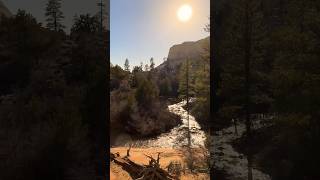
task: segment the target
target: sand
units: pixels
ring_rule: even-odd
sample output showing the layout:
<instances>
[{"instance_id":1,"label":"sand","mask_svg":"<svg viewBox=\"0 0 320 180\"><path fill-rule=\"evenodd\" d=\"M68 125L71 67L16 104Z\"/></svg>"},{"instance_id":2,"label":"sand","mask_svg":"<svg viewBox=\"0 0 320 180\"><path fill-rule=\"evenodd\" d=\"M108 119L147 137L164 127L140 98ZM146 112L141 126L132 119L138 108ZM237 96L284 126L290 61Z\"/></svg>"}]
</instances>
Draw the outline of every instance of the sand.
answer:
<instances>
[{"instance_id":1,"label":"sand","mask_svg":"<svg viewBox=\"0 0 320 180\"><path fill-rule=\"evenodd\" d=\"M156 160L158 152L161 152L160 159L160 163L162 168L166 170L171 161L178 161L183 165L181 166L186 166L185 159L188 153L184 149L162 148L132 148L130 151L130 159L135 162L142 165L147 165L150 159L144 155L153 156ZM110 180L130 180L132 179L129 174L125 171L119 166L112 161L110 164ZM186 171L185 174L183 172L180 178L182 180L210 180L209 175L205 173L196 173L194 174L190 172ZM203 154L203 149L194 149L195 163L198 165L205 165L205 160ZM111 153L119 153L121 157L127 156L126 155L128 147L119 147L115 148L111 148Z\"/></svg>"}]
</instances>

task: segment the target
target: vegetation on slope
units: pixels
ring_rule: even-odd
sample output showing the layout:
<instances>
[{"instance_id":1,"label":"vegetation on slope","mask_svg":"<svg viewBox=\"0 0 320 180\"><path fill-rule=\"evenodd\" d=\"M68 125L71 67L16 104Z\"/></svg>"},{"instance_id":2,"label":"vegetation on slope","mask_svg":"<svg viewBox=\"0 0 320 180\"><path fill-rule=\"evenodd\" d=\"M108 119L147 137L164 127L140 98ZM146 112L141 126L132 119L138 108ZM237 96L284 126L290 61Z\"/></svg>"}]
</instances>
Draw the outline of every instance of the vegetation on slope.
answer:
<instances>
[{"instance_id":1,"label":"vegetation on slope","mask_svg":"<svg viewBox=\"0 0 320 180\"><path fill-rule=\"evenodd\" d=\"M117 66L111 66L110 73L111 92L110 96L111 122L111 127L120 128L133 135L134 136L140 136L144 137L156 135L166 131L179 124L181 119L177 116L169 112L166 106L166 102L161 101L157 84L155 82L155 74L153 70L143 72L142 67L134 67L132 72L123 70L121 67L116 65Z\"/></svg>"},{"instance_id":2,"label":"vegetation on slope","mask_svg":"<svg viewBox=\"0 0 320 180\"><path fill-rule=\"evenodd\" d=\"M225 124L230 125L231 119L243 120L249 108L249 114L264 113L262 114L275 113L272 129L267 129L252 133L251 142L242 142L246 153L250 152L254 155L254 159L262 159L260 165L269 167L273 179L316 179L320 177L317 164L320 160L319 151L319 105L320 85L319 56L317 52L320 42L318 30L319 30L320 4L314 1L300 1L296 0L284 1L273 0L274 5L268 1L237 0L223 4L219 14L217 30L219 34L216 40L215 52L219 63L219 86L218 90L219 112L215 124ZM246 92L246 69L249 65L250 90ZM278 168L286 171L273 171ZM248 58L250 63L246 64ZM258 151L255 146L260 147ZM247 101L249 96L249 106Z\"/></svg>"},{"instance_id":3,"label":"vegetation on slope","mask_svg":"<svg viewBox=\"0 0 320 180\"><path fill-rule=\"evenodd\" d=\"M98 28L92 29L87 28L97 26L99 20L89 15L83 15L76 19L70 36L61 31L53 31L42 27L31 14L19 10L14 17L4 18L0 21L0 83L0 128L1 158L0 179L66 179L70 178L77 179L83 178L92 179L106 175L104 170L95 167L105 167L103 150L106 142L105 134L100 134L107 128L105 111L106 107L107 64L106 53L107 44L103 39L107 40L107 32L101 33ZM90 17L93 21L88 21L86 17Z\"/></svg>"}]
</instances>

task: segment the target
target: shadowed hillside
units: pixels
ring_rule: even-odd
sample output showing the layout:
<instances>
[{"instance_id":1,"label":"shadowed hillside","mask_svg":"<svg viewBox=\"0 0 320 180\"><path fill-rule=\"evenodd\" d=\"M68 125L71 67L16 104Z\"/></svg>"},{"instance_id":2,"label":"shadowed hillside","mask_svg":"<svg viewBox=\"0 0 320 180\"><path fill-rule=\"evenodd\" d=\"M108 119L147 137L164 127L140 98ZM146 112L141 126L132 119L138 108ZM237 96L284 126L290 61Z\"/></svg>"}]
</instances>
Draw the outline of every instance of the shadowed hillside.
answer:
<instances>
[{"instance_id":1,"label":"shadowed hillside","mask_svg":"<svg viewBox=\"0 0 320 180\"><path fill-rule=\"evenodd\" d=\"M1 0L0 3L0 16L3 16L1 15L8 17L12 16L12 14L4 4Z\"/></svg>"},{"instance_id":2,"label":"shadowed hillside","mask_svg":"<svg viewBox=\"0 0 320 180\"><path fill-rule=\"evenodd\" d=\"M66 34L63 30L51 30L42 26L31 14L23 10L19 10L15 16L2 18L0 22L0 129L0 180L13 180L24 179L29 180L52 179L105 179L106 174L105 161L105 151L107 120L106 111L107 91L107 58L106 49L108 48L109 32L105 30L100 31L98 18L87 14L76 17L70 34Z\"/></svg>"}]
</instances>

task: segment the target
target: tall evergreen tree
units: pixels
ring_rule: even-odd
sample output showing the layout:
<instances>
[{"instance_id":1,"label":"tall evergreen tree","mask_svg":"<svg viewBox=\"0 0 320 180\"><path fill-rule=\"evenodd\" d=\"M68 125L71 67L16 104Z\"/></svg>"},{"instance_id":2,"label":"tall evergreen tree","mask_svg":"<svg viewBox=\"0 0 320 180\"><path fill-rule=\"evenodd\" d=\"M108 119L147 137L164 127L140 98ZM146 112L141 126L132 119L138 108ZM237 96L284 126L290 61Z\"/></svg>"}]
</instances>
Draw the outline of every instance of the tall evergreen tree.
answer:
<instances>
[{"instance_id":1,"label":"tall evergreen tree","mask_svg":"<svg viewBox=\"0 0 320 180\"><path fill-rule=\"evenodd\" d=\"M154 59L152 57L150 60L150 70L153 71L155 67Z\"/></svg>"},{"instance_id":2,"label":"tall evergreen tree","mask_svg":"<svg viewBox=\"0 0 320 180\"><path fill-rule=\"evenodd\" d=\"M62 25L62 21L64 17L62 12L61 9L61 0L49 0L47 4L45 16L47 17L46 22L47 20L47 28L51 29L52 30L59 31L64 29L65 27L66 26Z\"/></svg>"},{"instance_id":3,"label":"tall evergreen tree","mask_svg":"<svg viewBox=\"0 0 320 180\"><path fill-rule=\"evenodd\" d=\"M262 0L234 0L231 5L232 12L231 12L225 25L225 33L222 40L223 47L219 53L221 53L224 60L222 67L222 79L220 93L224 101L222 106L220 112L228 116L227 118L231 120L232 116L236 116L243 115L245 120L248 144L250 144L252 134L251 125L252 121L250 117L259 105L269 101L268 92L268 88L262 85L268 84L268 71L264 70L269 68L265 65L267 62L266 58L267 38L267 33L264 24L264 20L262 4ZM248 152L248 179L252 179L252 154L249 147Z\"/></svg>"},{"instance_id":4,"label":"tall evergreen tree","mask_svg":"<svg viewBox=\"0 0 320 180\"><path fill-rule=\"evenodd\" d=\"M222 67L220 95L223 99L223 105L220 113L230 115L226 118L234 118L232 116L238 116L244 114L245 117L248 134L250 134L251 125L250 114L253 112L257 111L257 107L261 104L268 103L272 100L269 93L270 89L269 75L271 68L267 66L268 62L266 58L266 49L268 48L267 33L264 24L264 19L262 11L261 1L249 0L237 0L232 3L232 11L225 26L225 34L222 40L222 48L219 53L224 60Z\"/></svg>"},{"instance_id":5,"label":"tall evergreen tree","mask_svg":"<svg viewBox=\"0 0 320 180\"><path fill-rule=\"evenodd\" d=\"M124 67L126 72L127 70L129 73L130 69L129 60L127 58L125 61Z\"/></svg>"},{"instance_id":6,"label":"tall evergreen tree","mask_svg":"<svg viewBox=\"0 0 320 180\"><path fill-rule=\"evenodd\" d=\"M97 4L99 8L99 12L97 16L98 16L100 23L99 22L100 26L100 32L103 32L104 26L103 24L106 14L103 12L107 12L105 10L105 2L104 4L103 0L100 0L99 4L98 2Z\"/></svg>"},{"instance_id":7,"label":"tall evergreen tree","mask_svg":"<svg viewBox=\"0 0 320 180\"><path fill-rule=\"evenodd\" d=\"M195 75L193 67L192 69L192 64L190 60L186 60L181 66L180 68L179 77L179 85L178 92L180 97L182 98L186 98L187 97L187 93L190 97L193 97L195 93L194 89Z\"/></svg>"},{"instance_id":8,"label":"tall evergreen tree","mask_svg":"<svg viewBox=\"0 0 320 180\"><path fill-rule=\"evenodd\" d=\"M319 179L320 175L318 168L318 164L320 160L319 152L320 150L319 142L320 136L320 116L319 112L320 104L320 56L319 52L320 44L320 27L319 23L320 19L320 3L317 1L305 1L291 0L287 7L287 14L285 17L285 23L275 34L276 43L274 44L276 52L273 74L273 88L275 96L275 108L278 114L277 123L283 130L280 136L281 142L287 144L289 156L284 158L289 158L293 165L290 173L290 177L284 177L287 179Z\"/></svg>"},{"instance_id":9,"label":"tall evergreen tree","mask_svg":"<svg viewBox=\"0 0 320 180\"><path fill-rule=\"evenodd\" d=\"M204 51L202 55L201 61L197 61L197 68L195 71L195 78L194 88L196 100L194 105L192 109L192 111L196 118L199 122L204 122L208 123L210 118L209 119L210 113L209 115L210 109L210 49L209 45L210 46L209 42L204 45Z\"/></svg>"}]
</instances>

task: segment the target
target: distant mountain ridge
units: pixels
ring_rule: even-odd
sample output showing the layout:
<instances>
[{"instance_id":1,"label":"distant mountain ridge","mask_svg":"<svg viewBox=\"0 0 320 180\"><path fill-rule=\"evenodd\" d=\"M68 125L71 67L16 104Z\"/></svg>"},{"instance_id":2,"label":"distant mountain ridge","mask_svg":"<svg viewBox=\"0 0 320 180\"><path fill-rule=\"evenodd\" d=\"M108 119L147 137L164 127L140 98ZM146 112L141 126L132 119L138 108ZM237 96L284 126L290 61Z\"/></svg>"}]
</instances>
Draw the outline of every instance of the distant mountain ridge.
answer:
<instances>
[{"instance_id":1,"label":"distant mountain ridge","mask_svg":"<svg viewBox=\"0 0 320 180\"><path fill-rule=\"evenodd\" d=\"M0 17L3 15L7 17L13 16L12 15L12 14L9 10L4 4L1 0L0 1Z\"/></svg>"}]
</instances>

